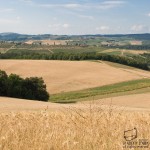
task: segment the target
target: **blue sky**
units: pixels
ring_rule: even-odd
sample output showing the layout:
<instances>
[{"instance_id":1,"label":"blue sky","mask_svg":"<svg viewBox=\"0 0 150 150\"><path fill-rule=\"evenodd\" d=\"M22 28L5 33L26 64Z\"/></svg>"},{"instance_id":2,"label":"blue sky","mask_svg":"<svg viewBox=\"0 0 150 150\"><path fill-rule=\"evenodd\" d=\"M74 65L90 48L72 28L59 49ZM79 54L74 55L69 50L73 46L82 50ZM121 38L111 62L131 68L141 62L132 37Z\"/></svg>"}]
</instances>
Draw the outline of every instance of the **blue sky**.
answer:
<instances>
[{"instance_id":1,"label":"blue sky","mask_svg":"<svg viewBox=\"0 0 150 150\"><path fill-rule=\"evenodd\" d=\"M0 32L13 32L29 34L42 34L46 33L51 34L97 34L118 34L123 33L121 34L136 33L150 33L150 0L60 0L14 0L1 0L0 7Z\"/></svg>"}]
</instances>

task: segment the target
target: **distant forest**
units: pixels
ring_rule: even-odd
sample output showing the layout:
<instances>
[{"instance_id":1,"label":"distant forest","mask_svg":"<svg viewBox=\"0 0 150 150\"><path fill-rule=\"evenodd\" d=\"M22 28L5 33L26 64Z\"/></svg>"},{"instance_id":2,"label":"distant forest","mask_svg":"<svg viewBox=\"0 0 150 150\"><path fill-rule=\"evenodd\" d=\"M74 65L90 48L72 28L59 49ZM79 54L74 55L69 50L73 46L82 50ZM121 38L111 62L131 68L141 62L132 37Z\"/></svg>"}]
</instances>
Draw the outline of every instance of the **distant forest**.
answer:
<instances>
[{"instance_id":1,"label":"distant forest","mask_svg":"<svg viewBox=\"0 0 150 150\"><path fill-rule=\"evenodd\" d=\"M150 50L150 45L124 45L122 46L117 45L113 46L109 46L109 48L115 48L122 49L135 50ZM105 49L107 47L108 49L108 46L103 46Z\"/></svg>"},{"instance_id":2,"label":"distant forest","mask_svg":"<svg viewBox=\"0 0 150 150\"><path fill-rule=\"evenodd\" d=\"M47 39L64 40L81 39L85 39L101 37L110 38L130 38L136 40L150 40L150 34L147 33L143 34L120 34L106 35L102 35L98 34L94 35L68 35L70 36L66 35L54 35L50 34L34 35L21 34L15 33L0 33L0 40L3 41L21 41L30 40L28 39L33 40L43 40Z\"/></svg>"}]
</instances>

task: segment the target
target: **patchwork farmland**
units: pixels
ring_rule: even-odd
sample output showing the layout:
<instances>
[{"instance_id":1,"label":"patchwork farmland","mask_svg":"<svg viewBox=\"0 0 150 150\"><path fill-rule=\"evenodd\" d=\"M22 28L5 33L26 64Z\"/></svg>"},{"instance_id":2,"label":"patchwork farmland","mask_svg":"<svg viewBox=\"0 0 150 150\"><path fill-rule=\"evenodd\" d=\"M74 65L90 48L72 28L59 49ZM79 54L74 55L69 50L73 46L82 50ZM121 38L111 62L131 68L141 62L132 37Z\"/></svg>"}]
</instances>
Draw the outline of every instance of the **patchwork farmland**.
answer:
<instances>
[{"instance_id":1,"label":"patchwork farmland","mask_svg":"<svg viewBox=\"0 0 150 150\"><path fill-rule=\"evenodd\" d=\"M92 150L119 150L124 149L127 143L124 137L124 132L130 130L137 130L138 134L137 140L142 139L150 139L149 125L150 115L150 72L125 65L104 60L85 59L83 62L82 56L86 58L89 55L108 54L104 56L115 56L114 59L119 58L127 58L129 62L144 62L145 64L149 64L149 51L147 46L144 50L130 49L119 49L113 45L119 43L111 40L112 48L105 46L99 47L99 40L92 39L87 42L85 40L73 41L70 40L68 46L65 40L51 40L51 44L49 40L31 40L26 43L15 42L1 43L0 53L2 59L0 59L0 70L4 70L9 75L12 73L18 75L23 78L30 77L42 77L46 84L47 90L50 94L49 102L34 101L18 98L0 97L0 150L16 149L17 150L35 149L54 150L85 150L83 149ZM78 56L82 59L70 61L71 56ZM48 57L56 59L56 55L58 60L49 59L45 61ZM63 55L63 60L59 60L59 57ZM132 46L137 46L137 44L132 43ZM98 45L91 45L93 42ZM67 55L68 59L65 58ZM90 43L88 47L88 42Z\"/></svg>"}]
</instances>

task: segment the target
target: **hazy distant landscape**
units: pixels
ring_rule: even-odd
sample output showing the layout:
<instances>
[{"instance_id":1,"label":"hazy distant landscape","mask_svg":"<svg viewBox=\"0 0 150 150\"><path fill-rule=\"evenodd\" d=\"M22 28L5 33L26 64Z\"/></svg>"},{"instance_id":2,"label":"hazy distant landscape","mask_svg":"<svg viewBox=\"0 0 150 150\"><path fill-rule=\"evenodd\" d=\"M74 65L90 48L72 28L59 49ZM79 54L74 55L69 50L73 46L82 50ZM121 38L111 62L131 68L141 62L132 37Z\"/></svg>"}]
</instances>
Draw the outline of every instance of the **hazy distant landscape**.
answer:
<instances>
[{"instance_id":1,"label":"hazy distant landscape","mask_svg":"<svg viewBox=\"0 0 150 150\"><path fill-rule=\"evenodd\" d=\"M141 136L148 138L149 134L142 129L149 127L147 125L149 118L146 113L149 113L150 83L150 34L124 35L83 35L79 36L39 35L23 35L12 33L4 33L0 35L0 69L5 71L8 75L3 72L0 73L1 96L7 96L12 98L0 97L0 111L3 113L0 115L1 125L1 137L0 141L2 149L24 149L30 145L33 149L51 149L52 147L55 149L91 149L93 146L95 150L102 146L102 149L119 149L123 147L120 145L122 137L118 133L129 128L133 129L136 122L138 129L142 125ZM114 135L108 136L116 126L118 126L117 132L118 136L117 141L113 140ZM100 141L104 143L108 139L116 144L111 146L111 142L101 146ZM127 116L132 119L125 128L122 128L126 123ZM3 135L7 128L14 128L14 130L9 130L7 137ZM13 141L21 145L17 146L12 143L9 145L9 137ZM31 145L27 136L32 137L35 143ZM81 122L84 120L90 125L83 131L85 124ZM45 144L38 144L42 139L38 136L43 136ZM93 134L98 130L98 135L94 138L89 137ZM44 130L40 131L46 120L46 127ZM37 135L31 133L34 128L38 129L35 132ZM61 135L58 131L62 123L64 128L61 127ZM108 132L104 129L111 125ZM64 132L66 127L70 135ZM55 134L55 138L51 139L51 134ZM113 124L117 119L119 119L118 124ZM9 118L5 120L7 114L10 113ZM69 138L70 144L64 142ZM80 139L83 135L84 131L85 138ZM140 123L142 119L146 124ZM38 126L34 126L38 120ZM12 135L14 131L16 138ZM144 119L141 112L144 112ZM38 102L43 100L48 102ZM58 122L57 118L62 118ZM4 127L3 122L7 122ZM24 130L28 131L24 135ZM53 142L49 144L49 139ZM42 93L47 95L43 97ZM20 137L23 139L19 142ZM48 92L49 96L44 92ZM119 113L124 109L123 113ZM81 142L85 139L85 143ZM94 140L96 142L89 143ZM35 92L38 92L35 97ZM71 128L73 132L69 131ZM43 81L40 80L41 76ZM41 92L41 95L37 95ZM69 125L65 123L67 121ZM72 135L74 131L75 135ZM104 136L100 136L102 133ZM54 141L60 141L55 143ZM34 101L28 100L33 99ZM99 116L101 114L102 118ZM72 143L77 142L77 144Z\"/></svg>"},{"instance_id":2,"label":"hazy distant landscape","mask_svg":"<svg viewBox=\"0 0 150 150\"><path fill-rule=\"evenodd\" d=\"M32 0L7 0L1 1L0 8L0 150L134 150L149 150L150 148L150 58L150 1L108 0L80 0L73 1L65 0L61 1L55 0L48 1Z\"/></svg>"}]
</instances>

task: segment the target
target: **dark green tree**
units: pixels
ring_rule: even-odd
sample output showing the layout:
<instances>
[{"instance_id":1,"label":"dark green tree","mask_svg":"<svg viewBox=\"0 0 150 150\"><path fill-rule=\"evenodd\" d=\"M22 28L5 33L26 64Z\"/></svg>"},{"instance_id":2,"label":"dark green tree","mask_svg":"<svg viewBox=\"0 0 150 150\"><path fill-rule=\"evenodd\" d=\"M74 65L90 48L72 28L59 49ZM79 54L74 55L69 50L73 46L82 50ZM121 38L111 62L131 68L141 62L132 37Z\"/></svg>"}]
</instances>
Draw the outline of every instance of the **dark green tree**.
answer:
<instances>
[{"instance_id":1,"label":"dark green tree","mask_svg":"<svg viewBox=\"0 0 150 150\"><path fill-rule=\"evenodd\" d=\"M25 98L31 99L35 99L39 100L46 101L49 99L49 95L47 91L46 90L46 85L44 84L44 80L41 78L36 77L32 77L30 78L26 78L23 83L24 95Z\"/></svg>"},{"instance_id":2,"label":"dark green tree","mask_svg":"<svg viewBox=\"0 0 150 150\"><path fill-rule=\"evenodd\" d=\"M49 99L49 94L46 89L46 86L43 79L41 78L36 77L32 77L24 79L19 76L15 74L12 74L8 76L5 71L1 71L0 69L0 96L5 96L19 98L35 100L44 101L48 101Z\"/></svg>"},{"instance_id":3,"label":"dark green tree","mask_svg":"<svg viewBox=\"0 0 150 150\"><path fill-rule=\"evenodd\" d=\"M7 96L11 97L22 98L22 92L23 94L22 85L24 79L15 74L11 74L10 76L9 74L8 80L7 87L8 85L7 90Z\"/></svg>"},{"instance_id":4,"label":"dark green tree","mask_svg":"<svg viewBox=\"0 0 150 150\"><path fill-rule=\"evenodd\" d=\"M0 70L0 96L6 96L7 92L7 81L8 77L5 71Z\"/></svg>"}]
</instances>

